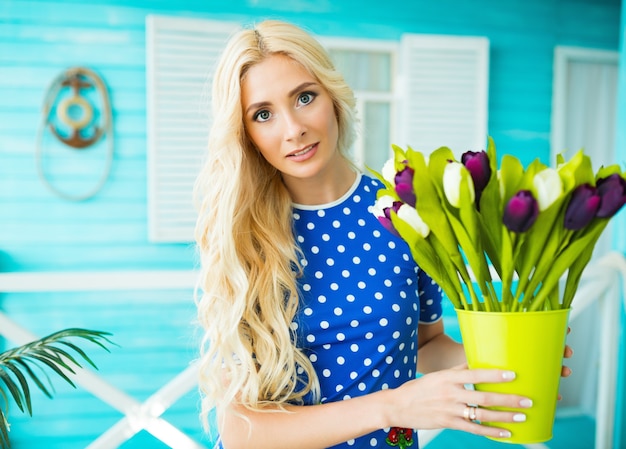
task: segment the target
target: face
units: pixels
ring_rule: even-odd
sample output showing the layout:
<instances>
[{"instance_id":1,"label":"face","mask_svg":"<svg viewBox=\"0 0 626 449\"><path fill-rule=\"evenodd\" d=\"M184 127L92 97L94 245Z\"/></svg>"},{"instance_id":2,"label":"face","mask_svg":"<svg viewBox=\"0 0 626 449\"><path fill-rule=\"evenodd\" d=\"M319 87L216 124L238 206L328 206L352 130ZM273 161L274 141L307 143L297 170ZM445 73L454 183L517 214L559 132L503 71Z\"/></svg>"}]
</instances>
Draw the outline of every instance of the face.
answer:
<instances>
[{"instance_id":1,"label":"face","mask_svg":"<svg viewBox=\"0 0 626 449\"><path fill-rule=\"evenodd\" d=\"M333 165L340 156L337 150L338 126L332 99L324 87L298 63L283 55L273 55L250 68L242 82L242 104L245 127L248 135L258 150L271 165L281 172L286 183L299 179L316 177Z\"/></svg>"}]
</instances>

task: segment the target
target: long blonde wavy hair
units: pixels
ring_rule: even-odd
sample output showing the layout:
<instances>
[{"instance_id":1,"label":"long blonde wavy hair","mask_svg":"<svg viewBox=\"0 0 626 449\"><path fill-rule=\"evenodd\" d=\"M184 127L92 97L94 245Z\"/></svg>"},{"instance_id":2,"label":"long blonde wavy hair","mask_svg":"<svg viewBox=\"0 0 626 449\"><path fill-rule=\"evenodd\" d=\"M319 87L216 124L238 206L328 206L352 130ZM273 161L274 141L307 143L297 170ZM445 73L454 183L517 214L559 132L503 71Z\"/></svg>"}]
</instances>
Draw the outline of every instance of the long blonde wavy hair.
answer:
<instances>
[{"instance_id":1,"label":"long blonde wavy hair","mask_svg":"<svg viewBox=\"0 0 626 449\"><path fill-rule=\"evenodd\" d=\"M194 188L199 210L195 236L201 259L201 272L198 288L198 317L204 331L201 353L200 384L203 395L203 416L216 406L219 413L233 401L255 410L265 410L269 404L281 406L287 403L299 403L308 392L319 397L317 377L309 360L296 346L291 324L298 309L299 299L296 278L301 271L300 259L292 228L292 202L278 171L263 158L246 135L241 106L241 82L251 67L273 54L284 54L298 62L326 88L333 101L339 129L338 150L348 160L348 151L354 140L355 102L353 93L341 74L334 68L326 51L310 34L292 24L276 21L264 21L249 29L243 29L232 37L224 50L213 79L212 92L213 125L210 131L207 157Z\"/></svg>"}]
</instances>

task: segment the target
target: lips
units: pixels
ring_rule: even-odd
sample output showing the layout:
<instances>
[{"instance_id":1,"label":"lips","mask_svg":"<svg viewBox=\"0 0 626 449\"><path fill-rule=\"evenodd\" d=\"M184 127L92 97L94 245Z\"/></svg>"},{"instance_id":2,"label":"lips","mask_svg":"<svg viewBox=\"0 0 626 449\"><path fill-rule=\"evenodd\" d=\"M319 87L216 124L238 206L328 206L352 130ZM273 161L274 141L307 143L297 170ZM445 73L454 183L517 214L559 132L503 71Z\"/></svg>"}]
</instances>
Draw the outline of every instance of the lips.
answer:
<instances>
[{"instance_id":1,"label":"lips","mask_svg":"<svg viewBox=\"0 0 626 449\"><path fill-rule=\"evenodd\" d=\"M301 149L288 154L287 157L296 158L301 157L305 155L314 149L317 145L317 143L316 143L305 147Z\"/></svg>"}]
</instances>

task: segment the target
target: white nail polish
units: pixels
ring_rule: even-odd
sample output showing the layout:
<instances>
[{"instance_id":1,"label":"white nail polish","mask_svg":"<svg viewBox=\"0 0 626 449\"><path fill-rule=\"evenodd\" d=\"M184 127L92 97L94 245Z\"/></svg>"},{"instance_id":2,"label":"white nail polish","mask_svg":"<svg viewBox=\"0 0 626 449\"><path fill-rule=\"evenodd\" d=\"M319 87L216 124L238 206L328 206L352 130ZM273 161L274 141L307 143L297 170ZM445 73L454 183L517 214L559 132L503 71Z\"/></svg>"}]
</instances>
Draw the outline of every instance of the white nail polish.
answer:
<instances>
[{"instance_id":1,"label":"white nail polish","mask_svg":"<svg viewBox=\"0 0 626 449\"><path fill-rule=\"evenodd\" d=\"M510 438L511 436L511 432L507 431L501 431L499 435L502 438Z\"/></svg>"},{"instance_id":2,"label":"white nail polish","mask_svg":"<svg viewBox=\"0 0 626 449\"><path fill-rule=\"evenodd\" d=\"M503 379L508 380L510 380L515 379L516 376L514 372L510 371L506 371L502 373L502 375Z\"/></svg>"},{"instance_id":3,"label":"white nail polish","mask_svg":"<svg viewBox=\"0 0 626 449\"><path fill-rule=\"evenodd\" d=\"M521 407L528 408L532 406L532 400L528 399L525 399L521 400L520 403L519 403Z\"/></svg>"},{"instance_id":4,"label":"white nail polish","mask_svg":"<svg viewBox=\"0 0 626 449\"><path fill-rule=\"evenodd\" d=\"M526 420L526 415L524 414L515 414L513 417L513 421L516 422L525 422Z\"/></svg>"}]
</instances>

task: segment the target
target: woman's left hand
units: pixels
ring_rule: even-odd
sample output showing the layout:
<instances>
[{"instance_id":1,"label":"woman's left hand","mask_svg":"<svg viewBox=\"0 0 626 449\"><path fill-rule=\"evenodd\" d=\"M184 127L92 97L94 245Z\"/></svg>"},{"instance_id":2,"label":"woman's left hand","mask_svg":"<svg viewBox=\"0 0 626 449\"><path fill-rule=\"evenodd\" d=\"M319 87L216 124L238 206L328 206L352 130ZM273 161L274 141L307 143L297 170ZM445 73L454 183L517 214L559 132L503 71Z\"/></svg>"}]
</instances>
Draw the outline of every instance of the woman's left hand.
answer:
<instances>
[{"instance_id":1,"label":"woman's left hand","mask_svg":"<svg viewBox=\"0 0 626 449\"><path fill-rule=\"evenodd\" d=\"M564 365L562 367L561 373L561 377L567 377L571 375L572 371L568 366ZM565 345L564 354L564 358L570 358L573 354L573 350L569 345ZM562 398L561 394L558 394L558 400L561 400ZM568 326L567 334L569 334L571 329Z\"/></svg>"},{"instance_id":2,"label":"woman's left hand","mask_svg":"<svg viewBox=\"0 0 626 449\"><path fill-rule=\"evenodd\" d=\"M567 366L563 365L562 367L561 374L562 377L567 377L572 374L572 370ZM564 358L569 358L573 355L573 351L571 347L569 345L565 345L564 354ZM569 334L572 328L568 327L567 332L567 334Z\"/></svg>"}]
</instances>

